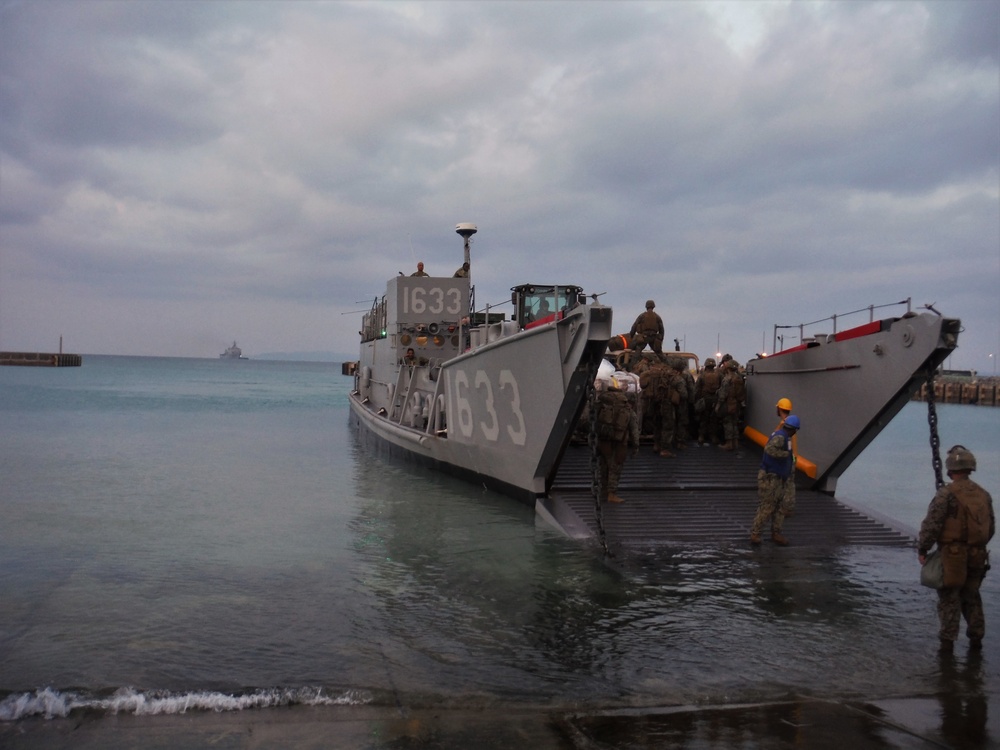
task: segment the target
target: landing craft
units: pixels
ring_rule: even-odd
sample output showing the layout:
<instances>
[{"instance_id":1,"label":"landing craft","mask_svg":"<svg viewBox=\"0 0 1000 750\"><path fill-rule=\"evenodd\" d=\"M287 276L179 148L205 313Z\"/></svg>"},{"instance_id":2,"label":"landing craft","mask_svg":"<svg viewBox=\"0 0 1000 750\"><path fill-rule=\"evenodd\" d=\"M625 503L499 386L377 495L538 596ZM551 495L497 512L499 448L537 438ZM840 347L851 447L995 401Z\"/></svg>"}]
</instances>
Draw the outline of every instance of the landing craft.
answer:
<instances>
[{"instance_id":1,"label":"landing craft","mask_svg":"<svg viewBox=\"0 0 1000 750\"><path fill-rule=\"evenodd\" d=\"M787 328L799 328L799 344L769 356L759 355L745 364L746 399L742 435L762 448L780 423L775 407L779 399L789 399L806 428L798 433L797 469L801 486L833 495L840 476L913 396L957 346L961 323L959 319L946 318L930 308L914 313L910 299L896 303L870 307L807 324L775 325L775 345L779 338L776 331ZM638 356L652 357L621 346L625 335L612 337L606 359L617 370L614 374L620 381L622 370L630 370ZM700 371L697 355L685 352L664 352L667 356L683 358L694 375ZM837 332L836 325L852 315L867 314L869 321ZM891 307L906 307L898 317L875 318L875 311ZM806 326L833 326L834 333L807 333Z\"/></svg>"},{"instance_id":2,"label":"landing craft","mask_svg":"<svg viewBox=\"0 0 1000 750\"><path fill-rule=\"evenodd\" d=\"M389 280L385 292L362 318L359 361L353 363L354 387L349 397L351 421L364 436L422 463L532 503L547 495L603 360L621 363L620 352L608 353L613 311L573 284L522 284L512 288L513 319L489 311L472 310L470 278L398 276ZM870 322L843 331L802 338L801 345L746 363L745 437L761 445L778 425L775 406L779 398L791 398L804 427L799 436L797 468L807 476L811 488L832 494L847 467L902 408L922 382L956 347L961 322L929 311L875 320L872 306ZM478 229L468 222L455 228L464 241L466 262L470 261L470 239Z\"/></svg>"},{"instance_id":3,"label":"landing craft","mask_svg":"<svg viewBox=\"0 0 1000 750\"><path fill-rule=\"evenodd\" d=\"M522 284L512 288L513 318L470 308L470 278L397 276L388 281L385 293L362 319L360 356L355 369L355 386L350 395L351 421L366 435L425 464L532 503L548 491L606 347L611 331L612 311L571 284ZM468 222L455 227L465 244L465 259L470 260L470 238L478 229Z\"/></svg>"}]
</instances>

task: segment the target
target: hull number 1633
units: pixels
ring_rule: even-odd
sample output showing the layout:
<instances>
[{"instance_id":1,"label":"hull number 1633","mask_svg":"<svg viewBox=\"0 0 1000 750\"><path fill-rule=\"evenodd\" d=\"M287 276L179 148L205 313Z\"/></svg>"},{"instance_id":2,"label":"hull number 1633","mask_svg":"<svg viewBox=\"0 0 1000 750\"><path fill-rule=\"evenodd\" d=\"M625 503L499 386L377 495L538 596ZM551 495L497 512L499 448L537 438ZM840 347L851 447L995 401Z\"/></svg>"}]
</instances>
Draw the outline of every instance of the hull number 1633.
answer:
<instances>
[{"instance_id":1,"label":"hull number 1633","mask_svg":"<svg viewBox=\"0 0 1000 750\"><path fill-rule=\"evenodd\" d=\"M476 370L471 385L467 371L458 371L454 374L453 389L453 420L464 438L472 438L477 429L482 437L491 442L497 442L502 438L520 446L525 445L526 437L525 422L521 407L518 383L510 369L501 369L497 375L496 391L486 370ZM477 420L474 411L482 414L483 418ZM478 408L474 410L473 401Z\"/></svg>"}]
</instances>

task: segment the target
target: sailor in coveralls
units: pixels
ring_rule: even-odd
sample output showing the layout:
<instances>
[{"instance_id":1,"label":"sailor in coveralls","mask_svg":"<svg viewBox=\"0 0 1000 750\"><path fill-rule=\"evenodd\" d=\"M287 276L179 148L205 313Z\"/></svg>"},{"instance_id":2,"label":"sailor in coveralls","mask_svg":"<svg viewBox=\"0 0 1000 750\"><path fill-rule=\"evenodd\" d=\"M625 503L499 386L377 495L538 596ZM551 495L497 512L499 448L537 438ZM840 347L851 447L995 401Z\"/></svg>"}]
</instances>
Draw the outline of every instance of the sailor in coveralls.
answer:
<instances>
[{"instance_id":1,"label":"sailor in coveralls","mask_svg":"<svg viewBox=\"0 0 1000 750\"><path fill-rule=\"evenodd\" d=\"M791 440L800 428L800 419L794 415L788 415L778 429L772 433L764 449L761 466L758 473L758 509L751 528L750 542L755 545L761 544L761 531L765 522L770 520L772 541L781 546L788 546L788 541L781 533L784 517L782 502L785 496L785 487L787 482L794 481L792 474L794 465Z\"/></svg>"}]
</instances>

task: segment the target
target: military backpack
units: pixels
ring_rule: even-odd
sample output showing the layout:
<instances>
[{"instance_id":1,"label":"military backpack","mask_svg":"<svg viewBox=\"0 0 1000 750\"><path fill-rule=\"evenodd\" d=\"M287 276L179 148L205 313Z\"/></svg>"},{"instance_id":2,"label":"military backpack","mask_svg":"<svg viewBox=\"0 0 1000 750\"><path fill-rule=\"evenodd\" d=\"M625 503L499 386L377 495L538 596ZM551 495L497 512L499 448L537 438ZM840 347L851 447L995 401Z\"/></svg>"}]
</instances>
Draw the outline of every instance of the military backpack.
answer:
<instances>
[{"instance_id":1,"label":"military backpack","mask_svg":"<svg viewBox=\"0 0 1000 750\"><path fill-rule=\"evenodd\" d=\"M598 440L620 442L626 440L630 416L630 407L625 393L620 391L605 391L599 394L596 427Z\"/></svg>"}]
</instances>

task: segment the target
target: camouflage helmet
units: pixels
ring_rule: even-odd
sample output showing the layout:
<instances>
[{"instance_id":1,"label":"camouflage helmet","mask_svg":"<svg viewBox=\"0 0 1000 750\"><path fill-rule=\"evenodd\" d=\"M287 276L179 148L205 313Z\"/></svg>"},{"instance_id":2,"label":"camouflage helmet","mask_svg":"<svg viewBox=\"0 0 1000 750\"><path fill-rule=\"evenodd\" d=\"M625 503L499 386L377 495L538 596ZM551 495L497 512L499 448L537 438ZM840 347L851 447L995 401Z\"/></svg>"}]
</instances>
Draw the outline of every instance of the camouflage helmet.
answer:
<instances>
[{"instance_id":1,"label":"camouflage helmet","mask_svg":"<svg viewBox=\"0 0 1000 750\"><path fill-rule=\"evenodd\" d=\"M737 370L739 366L737 361L734 359L730 359L726 361L725 366L730 370Z\"/></svg>"},{"instance_id":2,"label":"camouflage helmet","mask_svg":"<svg viewBox=\"0 0 1000 750\"><path fill-rule=\"evenodd\" d=\"M706 359L705 364L705 368L713 368L716 366L716 362L714 358L710 357Z\"/></svg>"},{"instance_id":3,"label":"camouflage helmet","mask_svg":"<svg viewBox=\"0 0 1000 750\"><path fill-rule=\"evenodd\" d=\"M651 299L650 299L646 301L645 305L646 309L653 309L655 306L655 302Z\"/></svg>"},{"instance_id":4,"label":"camouflage helmet","mask_svg":"<svg viewBox=\"0 0 1000 750\"><path fill-rule=\"evenodd\" d=\"M976 460L971 451L961 445L955 445L948 451L946 459L946 467L948 472L971 471L976 471Z\"/></svg>"}]
</instances>

